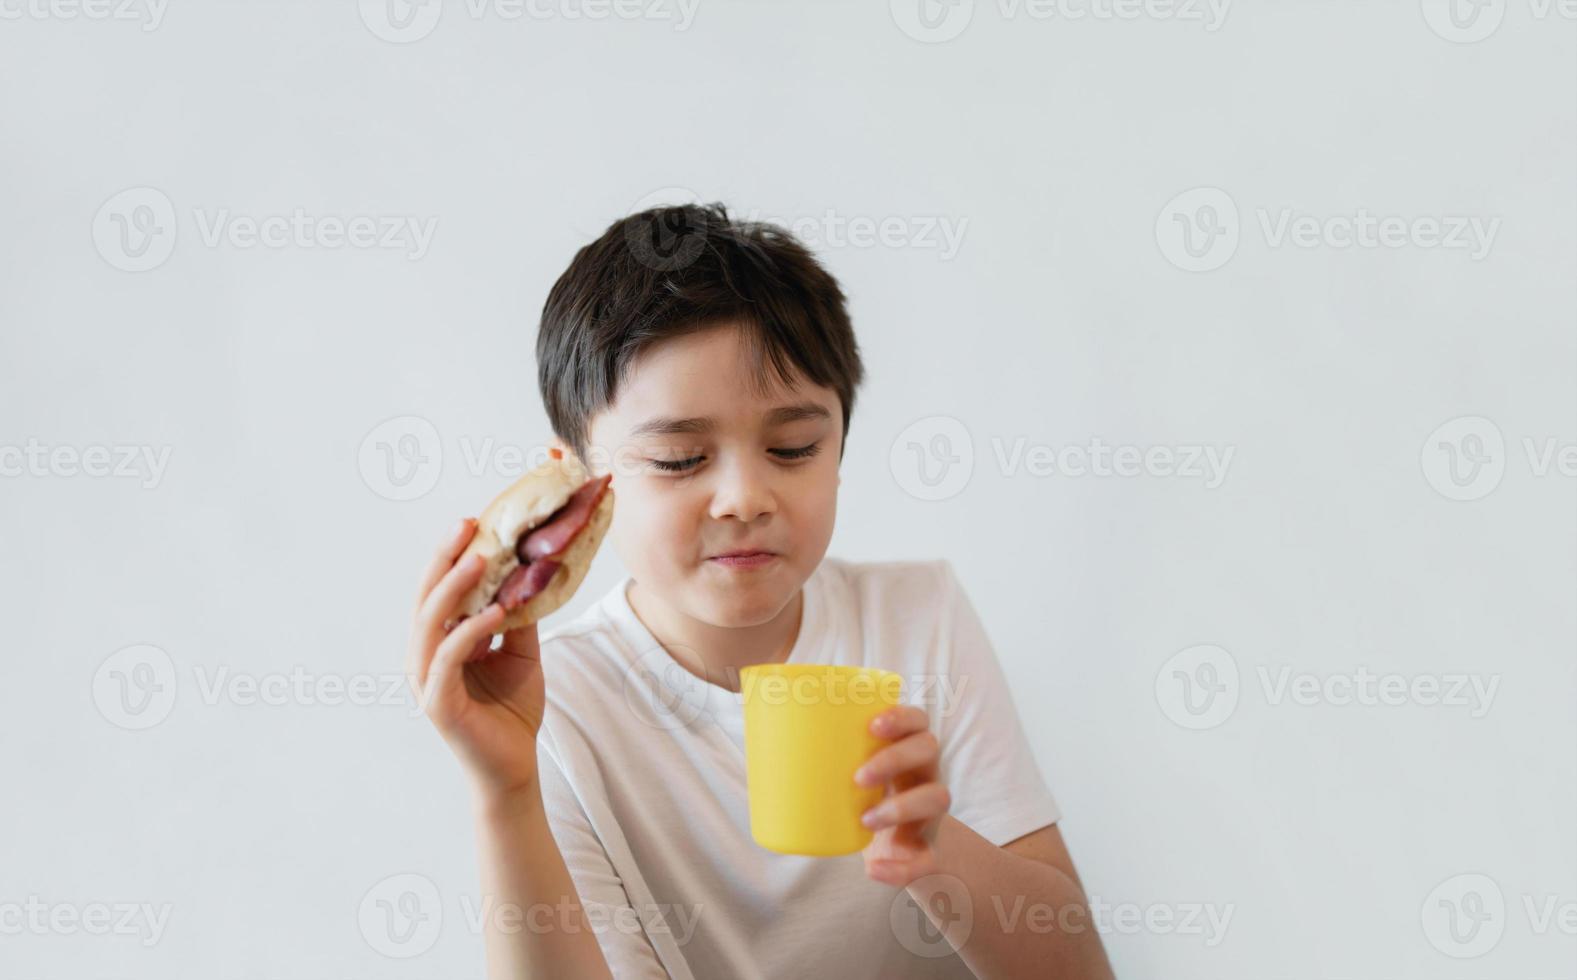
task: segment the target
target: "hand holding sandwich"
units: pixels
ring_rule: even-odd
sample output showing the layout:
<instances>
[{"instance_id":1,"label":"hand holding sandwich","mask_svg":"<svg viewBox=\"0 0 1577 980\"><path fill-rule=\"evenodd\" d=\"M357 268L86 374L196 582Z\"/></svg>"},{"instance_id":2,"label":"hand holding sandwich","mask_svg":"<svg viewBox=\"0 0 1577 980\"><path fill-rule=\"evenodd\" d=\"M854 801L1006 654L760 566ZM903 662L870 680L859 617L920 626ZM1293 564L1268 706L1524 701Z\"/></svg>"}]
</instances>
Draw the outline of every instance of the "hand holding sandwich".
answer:
<instances>
[{"instance_id":1,"label":"hand holding sandwich","mask_svg":"<svg viewBox=\"0 0 1577 980\"><path fill-rule=\"evenodd\" d=\"M545 695L536 622L567 602L581 582L612 519L613 497L609 475L593 479L575 458L555 448L551 459L525 474L490 503L478 518L464 520L435 554L420 584L406 670L426 713L465 766L479 792L495 798L535 784L536 775L536 736L543 720ZM504 632L502 646L490 650L493 635Z\"/></svg>"},{"instance_id":2,"label":"hand holding sandwich","mask_svg":"<svg viewBox=\"0 0 1577 980\"><path fill-rule=\"evenodd\" d=\"M455 561L477 533L476 519L466 518L438 551L422 580L412 632L407 672L427 715L465 766L480 795L505 795L533 785L536 778L536 737L544 712L545 687L540 665L536 623L506 632L499 650L487 649L506 616L497 602L451 626L458 615L459 600L482 580L486 562L473 553Z\"/></svg>"}]
</instances>

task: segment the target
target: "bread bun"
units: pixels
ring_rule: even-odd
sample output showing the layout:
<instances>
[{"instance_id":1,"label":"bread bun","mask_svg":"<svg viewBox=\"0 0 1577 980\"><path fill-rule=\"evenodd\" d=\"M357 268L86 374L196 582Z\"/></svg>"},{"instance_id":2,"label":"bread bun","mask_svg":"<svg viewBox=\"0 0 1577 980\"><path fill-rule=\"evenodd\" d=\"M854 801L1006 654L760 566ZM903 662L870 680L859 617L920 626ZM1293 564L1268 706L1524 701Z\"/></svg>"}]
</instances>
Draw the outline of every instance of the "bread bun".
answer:
<instances>
[{"instance_id":1,"label":"bread bun","mask_svg":"<svg viewBox=\"0 0 1577 980\"><path fill-rule=\"evenodd\" d=\"M459 616L480 614L494 598L505 579L521 565L514 550L521 536L546 522L591 478L581 463L567 452L529 471L498 495L478 516L476 533L457 560L466 561L474 554L481 554L487 562L481 580L459 602ZM499 631L509 631L537 622L563 606L579 587L610 525L614 506L612 485L608 485L586 523L560 555L552 557L562 565L542 591L506 614Z\"/></svg>"}]
</instances>

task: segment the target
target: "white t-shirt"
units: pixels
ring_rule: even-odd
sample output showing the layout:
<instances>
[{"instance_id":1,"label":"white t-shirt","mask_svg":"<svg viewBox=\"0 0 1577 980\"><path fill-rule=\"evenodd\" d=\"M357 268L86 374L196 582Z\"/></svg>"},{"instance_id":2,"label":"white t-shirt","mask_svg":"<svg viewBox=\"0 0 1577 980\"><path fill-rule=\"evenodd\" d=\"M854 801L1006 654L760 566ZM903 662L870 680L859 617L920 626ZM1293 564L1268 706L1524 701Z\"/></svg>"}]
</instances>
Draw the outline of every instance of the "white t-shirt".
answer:
<instances>
[{"instance_id":1,"label":"white t-shirt","mask_svg":"<svg viewBox=\"0 0 1577 980\"><path fill-rule=\"evenodd\" d=\"M549 822L616 978L754 978L971 978L970 970L920 920L921 913L904 891L866 878L860 853L825 859L778 854L757 846L749 832L741 695L698 678L675 662L634 614L627 600L628 576L579 618L548 631L541 639L548 705L539 741L539 768ZM1036 765L988 637L948 560L851 563L828 557L806 582L799 634L786 662L875 666L902 674L905 702L926 707L941 745L941 774L953 798L949 814L998 846L1055 822L1060 813Z\"/></svg>"}]
</instances>

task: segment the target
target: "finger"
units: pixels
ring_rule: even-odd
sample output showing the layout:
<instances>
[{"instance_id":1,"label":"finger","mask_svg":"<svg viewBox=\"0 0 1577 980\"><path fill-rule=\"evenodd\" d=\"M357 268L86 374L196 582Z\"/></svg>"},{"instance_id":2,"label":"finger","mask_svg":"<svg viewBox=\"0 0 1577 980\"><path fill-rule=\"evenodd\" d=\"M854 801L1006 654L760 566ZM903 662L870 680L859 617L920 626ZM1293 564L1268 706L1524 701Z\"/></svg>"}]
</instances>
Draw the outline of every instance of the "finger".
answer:
<instances>
[{"instance_id":1,"label":"finger","mask_svg":"<svg viewBox=\"0 0 1577 980\"><path fill-rule=\"evenodd\" d=\"M910 705L898 705L880 712L871 722L870 732L878 737L888 739L900 738L911 733L928 729L931 722L926 711L918 706Z\"/></svg>"},{"instance_id":2,"label":"finger","mask_svg":"<svg viewBox=\"0 0 1577 980\"><path fill-rule=\"evenodd\" d=\"M487 563L481 554L473 554L457 561L444 575L428 595L417 616L416 629L430 644L438 642L446 630L446 624L454 617L461 598L482 579Z\"/></svg>"},{"instance_id":3,"label":"finger","mask_svg":"<svg viewBox=\"0 0 1577 980\"><path fill-rule=\"evenodd\" d=\"M469 617L454 628L438 646L427 675L420 680L426 693L428 712L432 716L434 706L438 707L440 716L446 715L463 687L462 669L467 660L492 633L504 618L502 607L494 602L477 615Z\"/></svg>"},{"instance_id":4,"label":"finger","mask_svg":"<svg viewBox=\"0 0 1577 980\"><path fill-rule=\"evenodd\" d=\"M474 518L466 517L461 520L434 555L422 576L414 605L418 610L422 607L429 594L474 535L476 523Z\"/></svg>"},{"instance_id":5,"label":"finger","mask_svg":"<svg viewBox=\"0 0 1577 980\"><path fill-rule=\"evenodd\" d=\"M876 829L919 821L928 821L945 814L950 806L951 799L948 789L942 783L931 781L889 797L862 815L861 823L868 828Z\"/></svg>"},{"instance_id":6,"label":"finger","mask_svg":"<svg viewBox=\"0 0 1577 980\"><path fill-rule=\"evenodd\" d=\"M462 595L480 580L486 562L478 554L469 560L457 562L442 578L419 609L412 627L406 666L406 672L419 692L436 649L446 633L446 621Z\"/></svg>"},{"instance_id":7,"label":"finger","mask_svg":"<svg viewBox=\"0 0 1577 980\"><path fill-rule=\"evenodd\" d=\"M935 765L939 757L939 742L934 734L927 730L909 736L877 752L854 773L855 783L864 786L879 785L895 778L900 774L929 768Z\"/></svg>"},{"instance_id":8,"label":"finger","mask_svg":"<svg viewBox=\"0 0 1577 980\"><path fill-rule=\"evenodd\" d=\"M477 522L471 517L465 517L455 526L450 535L439 547L422 575L413 607L411 636L405 666L405 673L414 692L419 696L421 691L416 677L424 672L432 651L431 639L420 625L421 614L427 599L435 586L452 566L474 534Z\"/></svg>"}]
</instances>

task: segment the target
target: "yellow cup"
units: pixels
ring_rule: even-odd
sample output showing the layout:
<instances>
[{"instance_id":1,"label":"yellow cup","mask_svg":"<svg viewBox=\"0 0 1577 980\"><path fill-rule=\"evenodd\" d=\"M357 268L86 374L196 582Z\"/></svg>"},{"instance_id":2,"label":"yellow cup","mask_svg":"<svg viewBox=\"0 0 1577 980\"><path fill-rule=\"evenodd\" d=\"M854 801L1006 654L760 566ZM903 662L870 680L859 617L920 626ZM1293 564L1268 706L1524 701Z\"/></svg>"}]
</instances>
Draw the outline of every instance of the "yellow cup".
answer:
<instances>
[{"instance_id":1,"label":"yellow cup","mask_svg":"<svg viewBox=\"0 0 1577 980\"><path fill-rule=\"evenodd\" d=\"M853 780L854 771L887 743L868 732L872 718L901 701L902 676L881 669L809 664L764 664L743 667L741 676L751 837L762 847L779 853L818 856L838 856L863 849L875 835L860 823L860 815L883 798L884 786L860 787Z\"/></svg>"}]
</instances>

